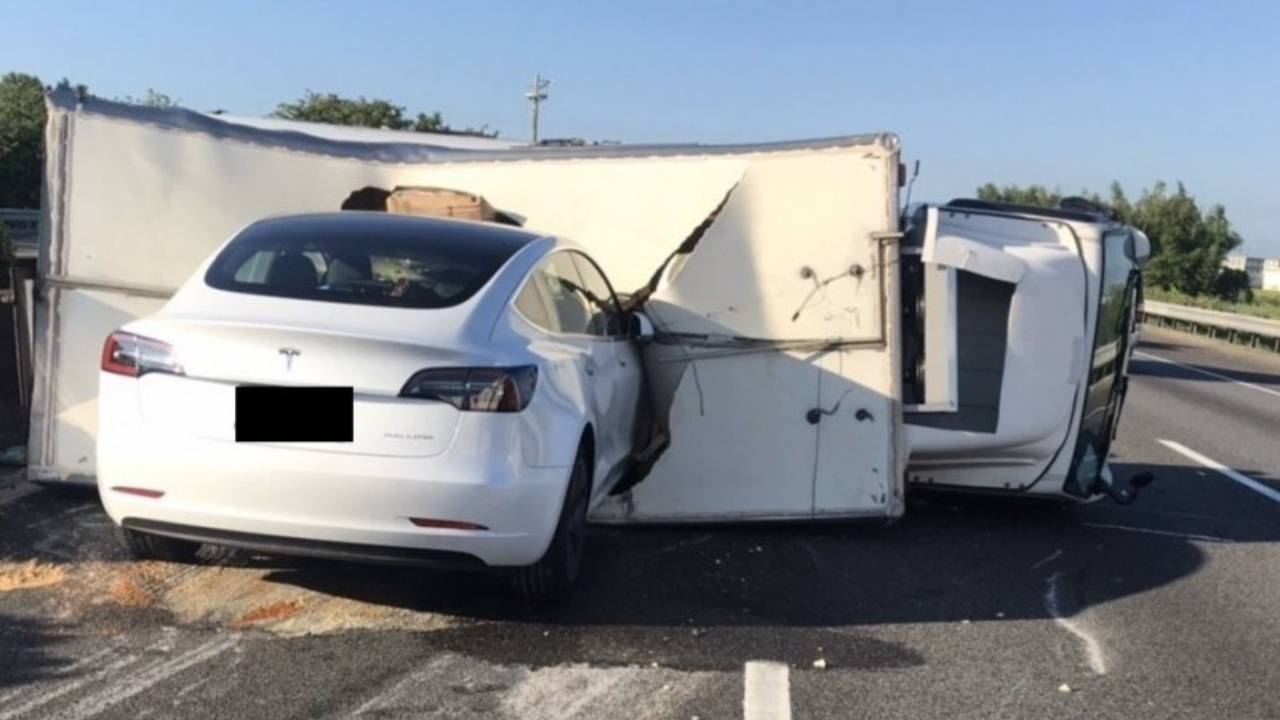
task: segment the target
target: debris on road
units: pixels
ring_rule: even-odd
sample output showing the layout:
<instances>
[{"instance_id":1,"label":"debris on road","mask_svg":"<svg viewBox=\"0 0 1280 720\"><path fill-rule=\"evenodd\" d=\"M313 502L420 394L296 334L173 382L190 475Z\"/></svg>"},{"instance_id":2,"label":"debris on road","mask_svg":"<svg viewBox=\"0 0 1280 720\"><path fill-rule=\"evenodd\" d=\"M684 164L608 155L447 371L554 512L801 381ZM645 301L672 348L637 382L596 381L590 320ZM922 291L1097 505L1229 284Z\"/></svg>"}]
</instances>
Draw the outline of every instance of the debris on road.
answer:
<instances>
[{"instance_id":1,"label":"debris on road","mask_svg":"<svg viewBox=\"0 0 1280 720\"><path fill-rule=\"evenodd\" d=\"M295 599L275 602L260 606L252 609L242 615L232 623L232 627L240 628L248 626L291 618L297 615L302 605L302 599Z\"/></svg>"},{"instance_id":2,"label":"debris on road","mask_svg":"<svg viewBox=\"0 0 1280 720\"><path fill-rule=\"evenodd\" d=\"M61 566L42 563L33 559L22 563L0 563L0 592L42 587L60 584L66 580L66 573Z\"/></svg>"}]
</instances>

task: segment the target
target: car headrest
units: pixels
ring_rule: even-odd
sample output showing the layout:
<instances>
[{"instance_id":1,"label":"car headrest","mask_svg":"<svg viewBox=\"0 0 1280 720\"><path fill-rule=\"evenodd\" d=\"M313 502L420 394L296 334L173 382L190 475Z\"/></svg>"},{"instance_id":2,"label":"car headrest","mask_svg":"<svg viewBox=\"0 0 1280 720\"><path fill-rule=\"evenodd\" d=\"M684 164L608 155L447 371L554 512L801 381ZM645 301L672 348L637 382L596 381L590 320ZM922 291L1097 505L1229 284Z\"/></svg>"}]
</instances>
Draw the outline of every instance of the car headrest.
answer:
<instances>
[{"instance_id":1,"label":"car headrest","mask_svg":"<svg viewBox=\"0 0 1280 720\"><path fill-rule=\"evenodd\" d=\"M272 263L266 279L268 284L293 288L315 288L318 283L318 274L314 263L304 255L293 253L278 255Z\"/></svg>"}]
</instances>

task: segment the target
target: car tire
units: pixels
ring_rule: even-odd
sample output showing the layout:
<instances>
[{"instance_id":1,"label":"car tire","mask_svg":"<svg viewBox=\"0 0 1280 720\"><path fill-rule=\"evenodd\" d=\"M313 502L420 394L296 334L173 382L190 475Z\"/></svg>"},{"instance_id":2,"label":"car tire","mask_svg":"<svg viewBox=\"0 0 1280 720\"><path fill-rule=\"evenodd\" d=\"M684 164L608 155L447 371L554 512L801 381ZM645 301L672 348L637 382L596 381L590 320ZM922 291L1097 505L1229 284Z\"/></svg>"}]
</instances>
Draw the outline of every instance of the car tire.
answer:
<instances>
[{"instance_id":1,"label":"car tire","mask_svg":"<svg viewBox=\"0 0 1280 720\"><path fill-rule=\"evenodd\" d=\"M517 595L534 604L550 604L564 601L572 594L581 566L587 526L587 515L590 493L590 475L587 458L580 452L574 465L556 529L549 547L541 559L531 565L514 569L511 574L512 585Z\"/></svg>"},{"instance_id":2,"label":"car tire","mask_svg":"<svg viewBox=\"0 0 1280 720\"><path fill-rule=\"evenodd\" d=\"M196 561L197 554L201 547L199 543L145 533L117 526L117 533L122 544L133 558L143 560L158 560L179 563L192 563Z\"/></svg>"}]
</instances>

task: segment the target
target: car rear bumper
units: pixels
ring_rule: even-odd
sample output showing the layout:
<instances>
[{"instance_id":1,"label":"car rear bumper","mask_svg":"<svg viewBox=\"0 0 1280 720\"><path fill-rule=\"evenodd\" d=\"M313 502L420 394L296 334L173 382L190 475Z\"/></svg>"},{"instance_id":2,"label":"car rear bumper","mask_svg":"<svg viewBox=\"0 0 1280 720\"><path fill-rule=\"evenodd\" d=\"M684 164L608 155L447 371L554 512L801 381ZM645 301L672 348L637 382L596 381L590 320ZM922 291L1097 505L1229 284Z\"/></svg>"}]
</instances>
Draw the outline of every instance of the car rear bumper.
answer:
<instances>
[{"instance_id":1,"label":"car rear bumper","mask_svg":"<svg viewBox=\"0 0 1280 720\"><path fill-rule=\"evenodd\" d=\"M102 427L98 439L98 486L105 508L113 521L141 531L283 554L314 555L399 564L437 564L430 559L461 560L461 565L518 566L537 562L551 542L571 468L533 468L523 462L519 447L484 457L454 449L434 458L404 458L338 454L291 447L266 446L166 435L149 427ZM475 529L418 526L412 519L473 524Z\"/></svg>"},{"instance_id":2,"label":"car rear bumper","mask_svg":"<svg viewBox=\"0 0 1280 720\"><path fill-rule=\"evenodd\" d=\"M487 567L483 560L463 552L427 549L391 547L274 536L180 525L161 521L125 517L120 524L128 529L155 535L194 542L212 544L273 554L324 558L329 559L400 566L458 569L478 569Z\"/></svg>"}]
</instances>

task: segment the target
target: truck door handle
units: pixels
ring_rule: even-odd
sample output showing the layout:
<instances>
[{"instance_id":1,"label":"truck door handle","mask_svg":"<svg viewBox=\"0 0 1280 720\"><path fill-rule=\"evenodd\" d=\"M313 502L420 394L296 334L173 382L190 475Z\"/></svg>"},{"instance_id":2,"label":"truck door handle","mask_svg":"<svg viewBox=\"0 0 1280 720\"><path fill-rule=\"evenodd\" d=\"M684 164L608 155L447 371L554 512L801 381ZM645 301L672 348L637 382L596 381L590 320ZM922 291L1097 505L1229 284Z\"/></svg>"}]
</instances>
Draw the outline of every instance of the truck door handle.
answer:
<instances>
[{"instance_id":1,"label":"truck door handle","mask_svg":"<svg viewBox=\"0 0 1280 720\"><path fill-rule=\"evenodd\" d=\"M593 376L595 373L597 368L594 359L588 358L584 365L585 371L589 376Z\"/></svg>"}]
</instances>

